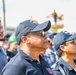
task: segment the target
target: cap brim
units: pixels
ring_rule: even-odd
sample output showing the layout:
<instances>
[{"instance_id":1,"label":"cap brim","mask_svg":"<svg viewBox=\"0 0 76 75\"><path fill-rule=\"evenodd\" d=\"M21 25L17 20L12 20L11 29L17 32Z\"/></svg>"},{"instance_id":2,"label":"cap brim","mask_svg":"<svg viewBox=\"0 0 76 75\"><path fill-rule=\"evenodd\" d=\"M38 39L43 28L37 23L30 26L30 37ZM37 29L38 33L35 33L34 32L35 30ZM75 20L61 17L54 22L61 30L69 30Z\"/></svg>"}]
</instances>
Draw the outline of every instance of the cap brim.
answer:
<instances>
[{"instance_id":1,"label":"cap brim","mask_svg":"<svg viewBox=\"0 0 76 75\"><path fill-rule=\"evenodd\" d=\"M76 33L71 36L70 37L70 38L65 41L69 41L72 40L76 38Z\"/></svg>"},{"instance_id":2,"label":"cap brim","mask_svg":"<svg viewBox=\"0 0 76 75\"><path fill-rule=\"evenodd\" d=\"M49 21L47 21L43 23L36 26L32 31L32 32L37 31L42 31L40 30L47 31L51 28L51 22Z\"/></svg>"}]
</instances>

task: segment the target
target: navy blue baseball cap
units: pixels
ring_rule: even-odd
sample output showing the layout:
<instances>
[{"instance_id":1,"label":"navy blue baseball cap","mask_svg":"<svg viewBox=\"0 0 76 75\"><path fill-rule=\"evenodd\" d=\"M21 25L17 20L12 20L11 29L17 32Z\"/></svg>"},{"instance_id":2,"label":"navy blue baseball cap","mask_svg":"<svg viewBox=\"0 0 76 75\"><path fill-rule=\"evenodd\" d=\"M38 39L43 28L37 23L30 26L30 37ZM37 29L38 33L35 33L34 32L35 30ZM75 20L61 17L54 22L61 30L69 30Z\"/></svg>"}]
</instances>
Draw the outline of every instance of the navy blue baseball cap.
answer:
<instances>
[{"instance_id":1,"label":"navy blue baseball cap","mask_svg":"<svg viewBox=\"0 0 76 75\"><path fill-rule=\"evenodd\" d=\"M72 34L68 33L70 32L66 32L60 31L62 32L58 33L54 36L53 43L54 48L57 50L61 44L63 44L68 41L72 40L76 38L76 33Z\"/></svg>"},{"instance_id":2,"label":"navy blue baseball cap","mask_svg":"<svg viewBox=\"0 0 76 75\"><path fill-rule=\"evenodd\" d=\"M49 30L51 26L51 22L49 20L43 23L39 24L37 22L30 20L26 20L22 22L17 26L17 27L15 31L15 34L18 45L20 44L21 37L28 34L29 33L43 30L44 31L48 31Z\"/></svg>"}]
</instances>

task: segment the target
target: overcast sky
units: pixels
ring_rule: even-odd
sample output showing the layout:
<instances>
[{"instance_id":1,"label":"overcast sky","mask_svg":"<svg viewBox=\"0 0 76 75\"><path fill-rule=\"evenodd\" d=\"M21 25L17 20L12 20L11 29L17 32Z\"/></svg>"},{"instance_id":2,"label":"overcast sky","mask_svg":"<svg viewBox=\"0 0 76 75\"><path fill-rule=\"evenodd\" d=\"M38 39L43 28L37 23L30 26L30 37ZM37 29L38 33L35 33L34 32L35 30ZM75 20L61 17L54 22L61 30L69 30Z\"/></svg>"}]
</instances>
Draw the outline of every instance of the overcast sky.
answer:
<instances>
[{"instance_id":1,"label":"overcast sky","mask_svg":"<svg viewBox=\"0 0 76 75\"><path fill-rule=\"evenodd\" d=\"M63 14L64 14L64 21L63 19L64 23L64 28L61 30L68 30L66 31L76 32L76 27L75 29L76 23L76 8L75 10L76 4L76 0L5 0L6 12L6 24L7 26L16 27L20 22L24 20L29 19L32 17L32 19L35 19L40 23L45 21L49 19L46 19L46 16L52 13L54 10L55 9L58 14L58 15ZM3 18L2 13L2 0L0 0L0 13L1 19Z\"/></svg>"}]
</instances>

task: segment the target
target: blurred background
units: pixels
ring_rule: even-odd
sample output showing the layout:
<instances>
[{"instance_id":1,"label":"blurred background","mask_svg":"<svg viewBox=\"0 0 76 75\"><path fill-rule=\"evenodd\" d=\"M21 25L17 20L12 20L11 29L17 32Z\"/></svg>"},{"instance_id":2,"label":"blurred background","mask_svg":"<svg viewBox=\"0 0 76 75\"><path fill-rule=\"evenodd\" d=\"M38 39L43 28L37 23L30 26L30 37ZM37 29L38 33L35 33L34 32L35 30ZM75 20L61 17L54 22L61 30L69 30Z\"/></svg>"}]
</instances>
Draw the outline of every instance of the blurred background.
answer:
<instances>
[{"instance_id":1,"label":"blurred background","mask_svg":"<svg viewBox=\"0 0 76 75\"><path fill-rule=\"evenodd\" d=\"M76 2L75 2L76 0L0 0L0 15L2 23L4 27L5 33L7 33L9 34L13 33L15 29L20 22L27 19L32 19L38 21L40 23L41 23L47 20L51 20L52 26L52 30L51 31L55 33L60 32L62 30L66 30L71 32L75 32L76 30L75 26L76 24L76 10L75 8ZM53 13L55 9L56 12L58 17L60 17L61 15L62 20L59 20L59 18L57 18L57 26L55 23L53 19ZM56 29L55 32L53 29ZM59 26L60 25L62 26Z\"/></svg>"}]
</instances>

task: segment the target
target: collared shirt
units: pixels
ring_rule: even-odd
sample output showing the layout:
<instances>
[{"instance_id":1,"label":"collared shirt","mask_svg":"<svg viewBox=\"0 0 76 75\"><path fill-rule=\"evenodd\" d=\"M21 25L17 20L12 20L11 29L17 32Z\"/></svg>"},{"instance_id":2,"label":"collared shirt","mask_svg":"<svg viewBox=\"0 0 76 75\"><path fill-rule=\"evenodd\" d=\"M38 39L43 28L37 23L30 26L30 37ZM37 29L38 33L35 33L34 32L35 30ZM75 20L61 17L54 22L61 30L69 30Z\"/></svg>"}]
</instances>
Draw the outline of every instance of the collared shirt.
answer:
<instances>
[{"instance_id":1,"label":"collared shirt","mask_svg":"<svg viewBox=\"0 0 76 75\"><path fill-rule=\"evenodd\" d=\"M65 75L76 75L76 71L66 62L61 58L59 58L59 62L58 60L56 67L54 69L54 75L63 75L59 69L59 67L60 65L65 73ZM76 65L76 62L75 63Z\"/></svg>"},{"instance_id":2,"label":"collared shirt","mask_svg":"<svg viewBox=\"0 0 76 75\"><path fill-rule=\"evenodd\" d=\"M0 46L0 73L3 68L7 63L8 62L5 54L3 51L3 50Z\"/></svg>"},{"instance_id":3,"label":"collared shirt","mask_svg":"<svg viewBox=\"0 0 76 75\"><path fill-rule=\"evenodd\" d=\"M39 64L37 60L35 60L20 50L18 50L18 52L15 57L12 58L4 68L1 73L1 75L53 75L53 71L51 70L49 66L40 55L40 62ZM19 49L19 48L18 47L18 49ZM40 63L41 63L41 64L40 65Z\"/></svg>"}]
</instances>

